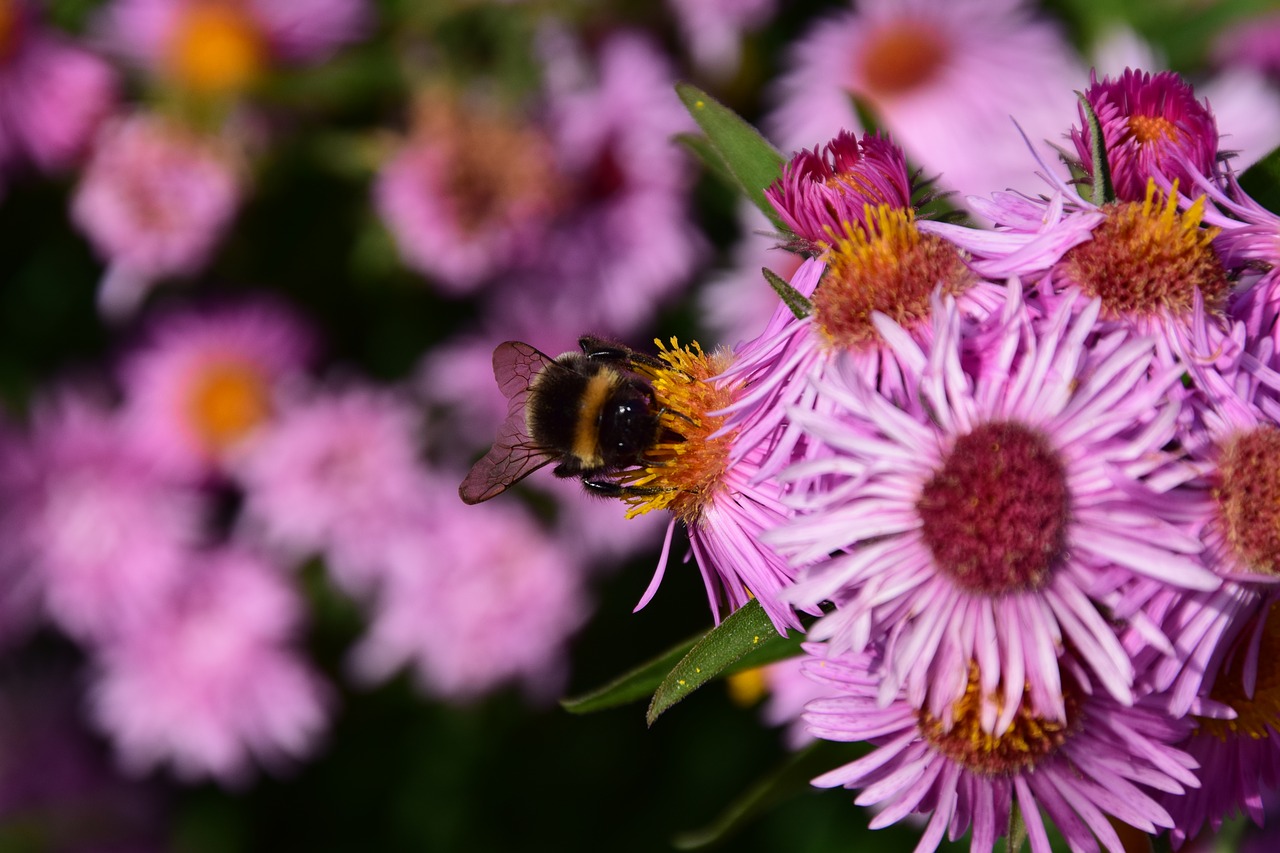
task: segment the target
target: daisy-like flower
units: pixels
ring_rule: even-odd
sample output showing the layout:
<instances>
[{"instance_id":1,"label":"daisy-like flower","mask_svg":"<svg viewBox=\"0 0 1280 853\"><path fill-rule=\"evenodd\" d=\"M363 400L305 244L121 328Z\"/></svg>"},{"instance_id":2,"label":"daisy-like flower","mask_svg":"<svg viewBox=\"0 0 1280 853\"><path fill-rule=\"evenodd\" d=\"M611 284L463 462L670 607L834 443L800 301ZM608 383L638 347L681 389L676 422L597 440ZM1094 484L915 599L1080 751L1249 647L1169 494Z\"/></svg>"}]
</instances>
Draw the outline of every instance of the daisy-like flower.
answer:
<instances>
[{"instance_id":1,"label":"daisy-like flower","mask_svg":"<svg viewBox=\"0 0 1280 853\"><path fill-rule=\"evenodd\" d=\"M1212 48L1212 55L1220 66L1248 68L1265 74L1273 81L1280 81L1280 11L1271 12L1243 19L1226 28L1215 38Z\"/></svg>"},{"instance_id":2,"label":"daisy-like flower","mask_svg":"<svg viewBox=\"0 0 1280 853\"><path fill-rule=\"evenodd\" d=\"M66 633L82 641L96 644L136 625L146 625L183 575L203 522L196 495L164 478L145 444L136 443L113 414L84 398L67 395L37 407L23 453L8 455L15 467L5 473L6 506L0 552L15 595L36 591L49 618Z\"/></svg>"},{"instance_id":3,"label":"daisy-like flower","mask_svg":"<svg viewBox=\"0 0 1280 853\"><path fill-rule=\"evenodd\" d=\"M747 382L744 393L726 410L728 427L743 429L745 419L754 420L742 448L752 448L766 433L781 429L790 409L816 404L807 380L822 376L839 358L847 361L845 368L863 374L869 383L894 399L915 394L903 381L903 372L872 320L874 313L886 314L913 335L930 336L931 297L935 290L957 297L966 315L984 317L1004 302L1006 289L977 275L949 233L917 220L913 209L903 195L910 182L901 156L894 157L878 138L869 149L877 155L856 161L856 176L841 182L838 208L818 182L795 182L800 163L815 159L807 152L798 155L782 180L770 190L782 215L798 223L810 223L826 233L820 258L803 263L791 280L791 287L810 302L808 316L792 318L769 331L753 346L772 355L768 372ZM792 460L795 431L782 430L761 470L768 476ZM833 162L851 162L854 156L841 145L832 149ZM740 374L744 368L735 365L729 374ZM856 220L838 219L846 213Z\"/></svg>"},{"instance_id":4,"label":"daisy-like flower","mask_svg":"<svg viewBox=\"0 0 1280 853\"><path fill-rule=\"evenodd\" d=\"M1034 18L1022 0L875 0L819 22L789 51L789 67L774 90L775 107L766 119L766 130L784 150L795 150L859 125L851 95L865 102L911 160L931 176L941 173L940 185L967 194L1007 189L1036 190L1034 178L1025 166L1025 145L1009 116L1015 117L1031 139L1056 138L1071 107L1071 83L1084 76L1069 46L1054 26Z\"/></svg>"},{"instance_id":5,"label":"daisy-like flower","mask_svg":"<svg viewBox=\"0 0 1280 853\"><path fill-rule=\"evenodd\" d=\"M1138 478L1171 438L1178 409L1166 398L1177 371L1153 371L1152 341L1115 334L1093 347L1085 346L1100 307L1095 299L1073 318L1070 300L1039 329L1019 306L1018 283L1013 280L1005 313L991 322L996 332L963 335L958 305L948 297L935 309L933 344L923 348L887 317L875 320L919 396L895 402L852 371L834 371L817 383L816 393L831 405L791 414L810 439L825 449L786 476L810 485L792 502L801 508L797 517L765 538L804 572L786 598L804 608L831 601L837 608L814 625L809 636L831 641L832 653L861 652L873 644L885 643L881 695L886 701L904 688L909 701L945 721L969 685L969 661L980 684L986 731L1000 735L1013 723L1025 688L1039 716L1060 721L1067 713L1056 660L1067 644L1103 690L1125 704L1133 700L1134 666L1092 592L1104 579L1145 577L1179 589L1214 589L1220 581L1197 560L1202 544L1167 517L1174 494L1146 495Z\"/></svg>"},{"instance_id":6,"label":"daisy-like flower","mask_svg":"<svg viewBox=\"0 0 1280 853\"><path fill-rule=\"evenodd\" d=\"M351 663L357 675L367 681L381 681L408 664L425 693L467 702L510 682L519 682L533 699L550 699L563 686L566 669L566 642L588 615L588 600L582 586L583 572L572 551L553 540L519 506L498 504L465 508L451 500L421 523L385 543L388 559L368 632L355 648Z\"/></svg>"},{"instance_id":7,"label":"daisy-like flower","mask_svg":"<svg viewBox=\"0 0 1280 853\"><path fill-rule=\"evenodd\" d=\"M903 151L882 136L865 134L860 142L853 133L843 131L821 148L801 151L785 165L781 179L766 189L765 194L790 230L799 238L816 248L825 248L837 242L851 225L865 230L872 226L870 220L881 206L897 209L910 209L912 192Z\"/></svg>"},{"instance_id":8,"label":"daisy-like flower","mask_svg":"<svg viewBox=\"0 0 1280 853\"><path fill-rule=\"evenodd\" d=\"M227 467L244 492L244 519L251 529L296 560L324 552L339 584L352 593L365 593L382 571L383 543L421 521L431 507L431 493L420 456L421 412L394 392L354 384L343 389L286 396L269 427L230 458Z\"/></svg>"},{"instance_id":9,"label":"daisy-like flower","mask_svg":"<svg viewBox=\"0 0 1280 853\"><path fill-rule=\"evenodd\" d=\"M228 452L249 438L274 416L278 391L300 378L312 351L312 337L295 314L277 302L260 301L158 316L143 342L126 357L120 370L124 394L122 421L158 463L173 474L189 478L217 472Z\"/></svg>"},{"instance_id":10,"label":"daisy-like flower","mask_svg":"<svg viewBox=\"0 0 1280 853\"><path fill-rule=\"evenodd\" d=\"M301 63L323 61L339 47L360 39L368 29L371 15L366 0L294 0L285 4L271 0L117 0L104 11L101 26L104 40L121 53L145 65L172 86L203 97L235 96L252 87L277 63Z\"/></svg>"},{"instance_id":11,"label":"daisy-like flower","mask_svg":"<svg viewBox=\"0 0 1280 853\"><path fill-rule=\"evenodd\" d=\"M1193 759L1177 747L1191 724L1170 718L1156 702L1140 701L1128 707L1101 693L1089 693L1064 671L1065 715L1044 714L1018 677L1014 712L1005 731L993 735L986 726L986 705L976 663L957 662L966 688L944 719L918 708L898 693L885 702L876 672L881 667L872 653L827 656L822 648L811 644L805 671L836 695L809 703L805 718L810 734L832 741L869 741L875 746L871 754L812 780L815 786L862 788L854 803L880 809L869 825L876 830L914 813L930 815L916 853L930 853L947 837L954 841L971 829L970 851L993 851L1016 803L1024 820L1031 851L1046 853L1051 849L1043 815L1047 815L1072 850L1125 849L1112 820L1150 834L1173 825L1173 818L1157 798L1163 793L1178 795L1198 786Z\"/></svg>"},{"instance_id":12,"label":"daisy-like flower","mask_svg":"<svg viewBox=\"0 0 1280 853\"><path fill-rule=\"evenodd\" d=\"M159 116L136 114L105 127L71 201L71 218L108 265L100 290L99 303L107 315L128 315L155 282L166 277L195 275L207 264L236 212L243 189L235 160L219 141L200 136Z\"/></svg>"},{"instance_id":13,"label":"daisy-like flower","mask_svg":"<svg viewBox=\"0 0 1280 853\"><path fill-rule=\"evenodd\" d=\"M211 778L230 784L244 782L255 760L271 767L299 758L314 749L327 720L328 689L291 646L300 624L303 605L280 568L247 551L232 549L202 555L164 608L149 623L123 635L100 650L91 689L94 718L111 739L124 766L135 773L168 763L183 780Z\"/></svg>"},{"instance_id":14,"label":"daisy-like flower","mask_svg":"<svg viewBox=\"0 0 1280 853\"><path fill-rule=\"evenodd\" d=\"M760 541L760 533L781 523L790 514L782 500L785 488L777 479L758 476L761 463L771 450L766 439L746 448L735 448L741 431L726 427L723 411L732 405L742 390L742 379L720 379L737 356L724 349L707 354L695 343L681 349L673 337L669 348L660 342L657 364L634 364L635 371L650 380L653 396L660 413L661 440L646 450L640 465L617 476L633 516L659 509L670 511L672 519L658 568L637 609L645 606L656 592L667 567L672 531L677 521L688 531L692 553L701 572L714 618L719 622L722 602L732 612L755 598L780 633L801 627L794 610L780 599L780 592L792 583L794 574L783 559ZM740 372L749 375L760 365L758 352L747 349L740 355L745 363Z\"/></svg>"},{"instance_id":15,"label":"daisy-like flower","mask_svg":"<svg viewBox=\"0 0 1280 853\"><path fill-rule=\"evenodd\" d=\"M1165 796L1161 801L1175 819L1171 835L1175 850L1206 826L1216 833L1226 818L1245 813L1260 827L1263 823L1264 796L1280 782L1280 672L1276 671L1280 655L1280 619L1277 615L1277 599L1274 593L1255 600L1238 629L1220 641L1224 648L1225 662L1207 687L1207 698L1215 707L1227 710L1192 718L1195 730L1181 746L1201 765L1201 778L1213 782L1182 796Z\"/></svg>"},{"instance_id":16,"label":"daisy-like flower","mask_svg":"<svg viewBox=\"0 0 1280 853\"><path fill-rule=\"evenodd\" d=\"M41 26L32 5L25 0L0 0L0 172L6 172L18 165L34 164L47 171L70 165L85 151L97 128L115 106L118 82L113 71L103 60Z\"/></svg>"},{"instance_id":17,"label":"daisy-like flower","mask_svg":"<svg viewBox=\"0 0 1280 853\"><path fill-rule=\"evenodd\" d=\"M624 338L649 321L658 307L687 283L706 248L691 215L689 197L695 176L688 158L669 141L673 135L693 129L692 121L671 92L674 74L656 46L637 34L619 34L601 42L596 60L587 62L580 47L566 38L545 38L547 93L546 126L555 152L562 199L559 212L526 269L507 277L493 304L494 317L510 332L530 339L530 327L545 334L546 318L555 318L573 335L585 328Z\"/></svg>"},{"instance_id":18,"label":"daisy-like flower","mask_svg":"<svg viewBox=\"0 0 1280 853\"><path fill-rule=\"evenodd\" d=\"M1192 183L1191 173L1206 176L1215 175L1218 155L1218 131L1213 113L1196 99L1192 86L1175 73L1168 71L1153 74L1127 68L1116 80L1105 76L1100 82L1095 71L1085 95L1101 126L1105 150L1116 195L1121 202L1137 202L1146 198L1149 178L1159 176L1166 185L1178 179L1185 188ZM1083 106L1079 106L1081 128L1072 128L1070 134L1084 170L1092 177L1092 160Z\"/></svg>"},{"instance_id":19,"label":"daisy-like flower","mask_svg":"<svg viewBox=\"0 0 1280 853\"><path fill-rule=\"evenodd\" d=\"M410 136L380 171L373 189L377 210L392 233L404 262L451 294L466 294L530 255L554 211L559 188L551 149L543 132L532 125L522 125L484 105L456 103L453 95L436 94L421 96Z\"/></svg>"}]
</instances>

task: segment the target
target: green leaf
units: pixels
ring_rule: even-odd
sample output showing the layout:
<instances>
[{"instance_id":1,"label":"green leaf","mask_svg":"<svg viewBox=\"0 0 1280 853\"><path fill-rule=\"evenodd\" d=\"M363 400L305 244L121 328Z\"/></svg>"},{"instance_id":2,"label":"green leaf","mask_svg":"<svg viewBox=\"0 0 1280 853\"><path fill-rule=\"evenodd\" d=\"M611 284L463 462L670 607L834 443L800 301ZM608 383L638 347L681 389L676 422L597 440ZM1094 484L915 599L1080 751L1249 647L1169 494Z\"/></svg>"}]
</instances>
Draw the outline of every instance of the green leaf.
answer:
<instances>
[{"instance_id":1,"label":"green leaf","mask_svg":"<svg viewBox=\"0 0 1280 853\"><path fill-rule=\"evenodd\" d=\"M683 133L675 136L675 141L691 151L708 169L713 174L731 188L737 189L739 185L737 180L723 159L707 137L699 134Z\"/></svg>"},{"instance_id":2,"label":"green leaf","mask_svg":"<svg viewBox=\"0 0 1280 853\"><path fill-rule=\"evenodd\" d=\"M1280 213L1280 148L1277 148L1244 172L1240 177L1239 182L1242 189L1262 206L1274 213Z\"/></svg>"},{"instance_id":3,"label":"green leaf","mask_svg":"<svg viewBox=\"0 0 1280 853\"><path fill-rule=\"evenodd\" d=\"M560 700L561 707L574 714L586 714L618 707L650 696L666 676L702 637L694 637L676 646L655 658L629 671L600 687L580 695Z\"/></svg>"},{"instance_id":4,"label":"green leaf","mask_svg":"<svg viewBox=\"0 0 1280 853\"><path fill-rule=\"evenodd\" d=\"M748 123L734 112L701 90L689 84L681 83L676 86L677 93L695 121L706 135L710 145L717 153L732 175L735 182L755 205L780 229L785 229L778 215L764 195L764 190L781 176L785 158Z\"/></svg>"},{"instance_id":5,"label":"green leaf","mask_svg":"<svg viewBox=\"0 0 1280 853\"><path fill-rule=\"evenodd\" d=\"M785 638L779 635L758 601L752 600L729 616L700 639L664 678L654 694L645 718L650 726L665 711L688 696L695 690L735 664L741 663L734 671L770 663L795 654L800 641L798 637Z\"/></svg>"},{"instance_id":6,"label":"green leaf","mask_svg":"<svg viewBox=\"0 0 1280 853\"><path fill-rule=\"evenodd\" d=\"M848 763L866 754L869 747L864 743L853 744L819 740L792 754L781 764L742 793L706 826L677 835L670 843L678 850L697 850L723 841L769 809L802 794L811 793L814 789L809 780L831 769Z\"/></svg>"},{"instance_id":7,"label":"green leaf","mask_svg":"<svg viewBox=\"0 0 1280 853\"><path fill-rule=\"evenodd\" d=\"M1099 206L1117 200L1109 166L1104 137L1100 123L1094 110L1083 93L1075 92L1085 114L1089 135L1089 146L1093 176L1090 201Z\"/></svg>"},{"instance_id":8,"label":"green leaf","mask_svg":"<svg viewBox=\"0 0 1280 853\"><path fill-rule=\"evenodd\" d=\"M804 318L813 313L813 305L807 298L777 274L767 268L763 268L762 271L766 280L782 300L797 318Z\"/></svg>"}]
</instances>

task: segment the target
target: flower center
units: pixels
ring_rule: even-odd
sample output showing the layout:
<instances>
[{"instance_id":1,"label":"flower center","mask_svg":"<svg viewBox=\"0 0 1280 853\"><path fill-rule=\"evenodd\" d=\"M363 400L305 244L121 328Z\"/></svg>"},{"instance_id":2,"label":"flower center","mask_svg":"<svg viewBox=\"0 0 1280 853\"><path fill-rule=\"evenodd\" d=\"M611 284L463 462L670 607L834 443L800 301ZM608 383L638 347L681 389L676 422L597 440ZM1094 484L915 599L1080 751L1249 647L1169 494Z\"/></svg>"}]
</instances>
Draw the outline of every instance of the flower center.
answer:
<instances>
[{"instance_id":1,"label":"flower center","mask_svg":"<svg viewBox=\"0 0 1280 853\"><path fill-rule=\"evenodd\" d=\"M1221 448L1214 494L1218 507L1220 524L1225 527L1228 540L1243 563L1255 573L1273 575L1280 571L1280 470L1275 463L1280 456L1280 429L1265 425L1233 435Z\"/></svg>"},{"instance_id":2,"label":"flower center","mask_svg":"<svg viewBox=\"0 0 1280 853\"><path fill-rule=\"evenodd\" d=\"M724 417L708 415L733 403L736 387L718 384L713 378L728 368L731 355L722 349L706 355L695 341L685 348L679 348L674 337L669 349L659 340L658 357L667 367L636 364L636 371L650 380L653 395L660 412L660 426L665 437L645 452L645 467L624 473L617 479L624 485L642 490L623 499L631 506L627 517L633 517L655 509L669 509L686 525L697 523L703 509L724 482L733 433L710 438L723 425Z\"/></svg>"},{"instance_id":3,"label":"flower center","mask_svg":"<svg viewBox=\"0 0 1280 853\"><path fill-rule=\"evenodd\" d=\"M214 96L231 95L245 90L261 76L267 64L267 50L262 33L250 15L236 3L196 0L182 6L168 50L168 62L171 74L183 87L199 94Z\"/></svg>"},{"instance_id":4,"label":"flower center","mask_svg":"<svg viewBox=\"0 0 1280 853\"><path fill-rule=\"evenodd\" d=\"M1162 316L1187 317L1193 309L1195 292L1198 288L1209 311L1219 310L1230 288L1224 268L1210 246L1219 229L1200 227L1204 204L1203 195L1185 212L1178 213L1175 194L1166 199L1148 179L1145 201L1116 203L1105 205L1106 219L1093 230L1091 239L1068 250L1061 263L1061 270L1069 282L1080 285L1088 297L1101 297L1104 315L1111 319Z\"/></svg>"},{"instance_id":5,"label":"flower center","mask_svg":"<svg viewBox=\"0 0 1280 853\"><path fill-rule=\"evenodd\" d=\"M882 27L870 38L859 59L859 70L871 96L886 99L909 92L932 79L948 57L947 44L935 30L918 21L900 20Z\"/></svg>"},{"instance_id":6,"label":"flower center","mask_svg":"<svg viewBox=\"0 0 1280 853\"><path fill-rule=\"evenodd\" d=\"M552 208L556 195L556 182L549 145L540 133L478 110L466 110L453 103L433 103L419 109L416 131L425 141L444 146L447 164L443 191L451 206L456 227L466 235L480 234L493 227L527 220Z\"/></svg>"},{"instance_id":7,"label":"flower center","mask_svg":"<svg viewBox=\"0 0 1280 853\"><path fill-rule=\"evenodd\" d=\"M1054 754L1079 726L1079 703L1074 689L1067 690L1068 684L1064 679L1065 722L1040 718L1032 711L1026 688L1018 711L1009 728L999 735L987 731L983 724L984 716L978 666L971 662L969 680L965 695L953 705L954 722L949 729L926 710L919 711L919 728L922 735L936 751L974 773L988 777L1015 775L1031 771L1044 759Z\"/></svg>"},{"instance_id":8,"label":"flower center","mask_svg":"<svg viewBox=\"0 0 1280 853\"><path fill-rule=\"evenodd\" d=\"M0 61L7 60L13 53L19 40L20 12L16 0L0 0Z\"/></svg>"},{"instance_id":9,"label":"flower center","mask_svg":"<svg viewBox=\"0 0 1280 853\"><path fill-rule=\"evenodd\" d=\"M216 452L231 446L268 418L270 411L270 395L267 380L256 366L244 360L229 358L204 364L193 378L187 400L187 415L189 424L207 449Z\"/></svg>"},{"instance_id":10,"label":"flower center","mask_svg":"<svg viewBox=\"0 0 1280 853\"><path fill-rule=\"evenodd\" d=\"M865 349L880 340L872 322L872 311L884 313L904 328L911 329L929 316L931 292L941 284L943 294L959 295L976 280L956 248L935 235L923 234L914 225L914 211L883 205L869 214L866 229L845 222L845 235L837 240L829 252L826 271L812 299L816 321L836 349Z\"/></svg>"},{"instance_id":11,"label":"flower center","mask_svg":"<svg viewBox=\"0 0 1280 853\"><path fill-rule=\"evenodd\" d=\"M1036 590L1045 584L1057 559L1064 551L1069 513L1069 497L1064 466L1043 434L1023 424L991 421L958 438L943 465L924 486L917 503L922 535L937 565L961 588L975 594L990 595Z\"/></svg>"},{"instance_id":12,"label":"flower center","mask_svg":"<svg viewBox=\"0 0 1280 853\"><path fill-rule=\"evenodd\" d=\"M1178 135L1177 128L1168 120L1162 116L1131 115L1128 119L1128 125L1135 141L1143 145L1164 141L1178 142Z\"/></svg>"},{"instance_id":13,"label":"flower center","mask_svg":"<svg viewBox=\"0 0 1280 853\"><path fill-rule=\"evenodd\" d=\"M1210 692L1210 697L1229 706L1236 711L1237 717L1231 720L1198 718L1199 731L1224 740L1230 735L1258 740L1272 737L1280 727L1280 620L1277 616L1280 605L1273 605L1265 614L1266 623L1263 628L1257 658L1256 686L1252 697L1246 696L1243 685L1244 647L1237 648L1219 673ZM1254 635L1250 624L1240 635L1240 639L1247 642Z\"/></svg>"}]
</instances>

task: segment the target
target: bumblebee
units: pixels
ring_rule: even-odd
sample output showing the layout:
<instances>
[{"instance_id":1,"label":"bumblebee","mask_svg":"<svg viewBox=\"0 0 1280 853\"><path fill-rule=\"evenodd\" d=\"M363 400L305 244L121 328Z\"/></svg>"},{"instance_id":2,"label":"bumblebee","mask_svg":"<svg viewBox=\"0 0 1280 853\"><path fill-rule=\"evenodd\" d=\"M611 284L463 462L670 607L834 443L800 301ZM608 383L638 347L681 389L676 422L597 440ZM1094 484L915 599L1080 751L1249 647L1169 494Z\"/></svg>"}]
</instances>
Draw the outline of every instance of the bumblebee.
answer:
<instances>
[{"instance_id":1,"label":"bumblebee","mask_svg":"<svg viewBox=\"0 0 1280 853\"><path fill-rule=\"evenodd\" d=\"M494 376L508 403L508 414L491 449L474 465L458 489L463 502L474 504L489 500L528 475L551 462L558 462L552 473L561 478L580 477L589 490L607 496L621 496L638 491L610 478L625 468L643 465L647 451L666 435L661 425L662 411L648 382L637 373L637 368L662 369L661 361L605 340L586 336L579 339L579 349L551 358L526 343L511 341L500 344L493 353Z\"/></svg>"}]
</instances>

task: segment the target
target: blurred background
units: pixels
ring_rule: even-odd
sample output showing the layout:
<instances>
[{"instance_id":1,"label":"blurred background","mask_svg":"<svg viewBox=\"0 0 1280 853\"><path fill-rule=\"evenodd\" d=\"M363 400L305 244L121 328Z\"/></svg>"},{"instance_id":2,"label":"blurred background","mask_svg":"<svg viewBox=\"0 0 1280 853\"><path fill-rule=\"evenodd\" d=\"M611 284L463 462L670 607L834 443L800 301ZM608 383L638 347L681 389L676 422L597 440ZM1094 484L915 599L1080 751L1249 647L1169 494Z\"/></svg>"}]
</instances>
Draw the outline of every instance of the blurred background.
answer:
<instances>
[{"instance_id":1,"label":"blurred background","mask_svg":"<svg viewBox=\"0 0 1280 853\"><path fill-rule=\"evenodd\" d=\"M804 740L791 729L805 692L786 668L705 688L647 729L643 704L581 717L563 711L556 700L591 689L713 625L705 590L677 532L672 563L654 601L633 614L656 565L667 519L635 518L542 471L499 500L466 508L455 490L506 414L489 365L494 345L519 338L554 356L589 332L645 349L655 336L727 346L757 335L774 304L759 268L790 274L797 260L775 246L764 221L674 138L694 130L672 87L689 80L755 122L784 154L825 144L840 128L883 128L963 214L966 196L1010 188L1037 193L1036 162L1010 116L1049 162L1077 118L1073 91L1128 66L1182 71L1211 105L1241 169L1280 143L1280 14L1269 0L1048 0L1039 4L1000 0L695 0L570 2L429 0L0 0L0 768L0 851L473 850L659 850L714 821L788 761ZM897 850L915 844L911 826L870 833L850 794L796 787L723 843L732 850Z\"/></svg>"}]
</instances>

